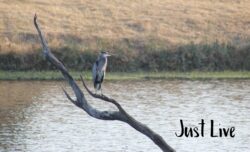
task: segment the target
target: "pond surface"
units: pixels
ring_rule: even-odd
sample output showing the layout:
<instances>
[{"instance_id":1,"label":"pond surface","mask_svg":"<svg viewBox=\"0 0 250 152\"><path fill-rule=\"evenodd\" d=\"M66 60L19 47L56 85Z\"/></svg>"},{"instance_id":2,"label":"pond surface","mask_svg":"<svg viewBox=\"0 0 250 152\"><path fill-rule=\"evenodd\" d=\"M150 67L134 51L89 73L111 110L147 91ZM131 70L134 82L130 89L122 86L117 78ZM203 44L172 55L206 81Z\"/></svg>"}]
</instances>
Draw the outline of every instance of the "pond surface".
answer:
<instances>
[{"instance_id":1,"label":"pond surface","mask_svg":"<svg viewBox=\"0 0 250 152\"><path fill-rule=\"evenodd\" d=\"M164 80L154 80L150 81L126 81L104 82L103 93L114 98L133 116L138 120L147 125L162 136L167 142L170 145L178 151L187 151L191 152L198 151L249 151L250 147L250 80L191 81L175 80L170 81ZM161 150L149 139L126 124L118 121L103 121L92 118L68 101L60 88L65 87L70 93L70 89L67 84L61 81L56 82L52 81L0 81L0 152L16 151L35 152L52 152L56 151L65 152L77 152L81 151L88 152L144 152L157 152ZM180 119L182 119L185 126L200 128L199 124L203 118L205 122L204 137L193 138L189 137L176 137L175 132L180 134ZM218 128L223 128L235 127L235 137L214 138L210 137L210 120L214 120L214 132L218 134ZM113 106L99 100L95 100L88 95L85 96L97 109L114 109ZM92 84L89 81L88 85L92 88Z\"/></svg>"}]
</instances>

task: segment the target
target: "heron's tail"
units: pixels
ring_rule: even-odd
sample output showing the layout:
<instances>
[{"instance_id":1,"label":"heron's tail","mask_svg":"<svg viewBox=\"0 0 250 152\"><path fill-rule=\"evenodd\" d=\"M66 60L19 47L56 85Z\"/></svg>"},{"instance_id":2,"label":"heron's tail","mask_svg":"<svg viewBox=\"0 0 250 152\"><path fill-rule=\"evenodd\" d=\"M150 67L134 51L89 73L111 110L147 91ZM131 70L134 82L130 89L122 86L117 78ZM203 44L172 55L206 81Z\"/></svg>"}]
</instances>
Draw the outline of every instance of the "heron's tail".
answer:
<instances>
[{"instance_id":1,"label":"heron's tail","mask_svg":"<svg viewBox=\"0 0 250 152\"><path fill-rule=\"evenodd\" d=\"M100 90L101 88L101 83L95 83L94 86L96 90Z\"/></svg>"}]
</instances>

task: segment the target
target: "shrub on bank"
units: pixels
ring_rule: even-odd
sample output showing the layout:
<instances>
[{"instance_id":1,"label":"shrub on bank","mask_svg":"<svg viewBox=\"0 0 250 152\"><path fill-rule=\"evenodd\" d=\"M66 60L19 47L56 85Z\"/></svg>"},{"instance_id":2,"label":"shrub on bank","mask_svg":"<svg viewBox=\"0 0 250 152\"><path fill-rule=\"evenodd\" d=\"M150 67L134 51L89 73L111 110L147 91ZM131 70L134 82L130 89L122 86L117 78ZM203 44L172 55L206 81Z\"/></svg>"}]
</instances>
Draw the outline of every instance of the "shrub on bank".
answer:
<instances>
[{"instance_id":1,"label":"shrub on bank","mask_svg":"<svg viewBox=\"0 0 250 152\"><path fill-rule=\"evenodd\" d=\"M127 48L114 48L114 56L110 57L108 69L110 71L126 71L131 72L140 70L141 71L190 71L194 70L209 71L236 70L250 70L250 46L239 49L231 45L215 43L210 45L206 44L189 44L170 49L165 49L164 47L150 48L151 49L146 48L138 50L127 50ZM30 53L20 54L11 52L3 54L0 54L0 70L49 70L54 69L44 58L40 50L37 50ZM92 65L95 61L98 54L96 51L87 50L81 51L80 49L68 47L63 47L61 48L52 48L53 53L66 65L66 67L72 70L91 70Z\"/></svg>"}]
</instances>

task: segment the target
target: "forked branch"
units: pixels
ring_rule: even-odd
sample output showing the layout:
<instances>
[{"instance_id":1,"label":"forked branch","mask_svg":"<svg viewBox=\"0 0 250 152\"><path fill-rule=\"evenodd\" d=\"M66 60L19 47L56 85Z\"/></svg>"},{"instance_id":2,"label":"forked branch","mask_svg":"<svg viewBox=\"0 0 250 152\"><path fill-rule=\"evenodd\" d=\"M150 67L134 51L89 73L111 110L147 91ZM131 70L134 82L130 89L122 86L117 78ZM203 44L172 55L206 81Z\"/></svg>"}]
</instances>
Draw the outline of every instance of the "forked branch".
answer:
<instances>
[{"instance_id":1,"label":"forked branch","mask_svg":"<svg viewBox=\"0 0 250 152\"><path fill-rule=\"evenodd\" d=\"M87 91L92 97L100 99L113 104L118 108L118 111L100 111L92 107L87 101L84 95L84 94L74 80L62 63L52 54L42 33L37 22L37 17L35 14L34 19L34 24L38 32L41 42L43 48L43 52L45 56L46 59L58 69L59 69L62 74L71 87L76 97L76 100L73 100L67 92L63 89L64 92L67 98L74 104L78 107L82 109L88 114L93 117L97 119L106 120L118 120L124 122L125 122L131 126L135 129L148 137L165 152L171 152L175 150L169 146L160 135L159 135L153 131L145 125L139 122L127 113L117 101L108 97L104 95L98 95L91 92L86 85L82 77L81 78L83 85Z\"/></svg>"}]
</instances>

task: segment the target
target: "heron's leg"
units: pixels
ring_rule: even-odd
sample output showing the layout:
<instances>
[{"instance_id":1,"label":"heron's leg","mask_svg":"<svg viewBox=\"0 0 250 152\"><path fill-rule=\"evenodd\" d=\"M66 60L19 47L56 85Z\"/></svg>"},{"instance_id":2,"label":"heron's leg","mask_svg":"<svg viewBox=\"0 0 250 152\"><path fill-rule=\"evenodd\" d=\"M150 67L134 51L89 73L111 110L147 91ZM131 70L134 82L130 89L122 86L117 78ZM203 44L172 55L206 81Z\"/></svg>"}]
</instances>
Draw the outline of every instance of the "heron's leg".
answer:
<instances>
[{"instance_id":1,"label":"heron's leg","mask_svg":"<svg viewBox=\"0 0 250 152\"><path fill-rule=\"evenodd\" d=\"M101 89L100 87L101 95L103 95L102 91L102 87Z\"/></svg>"}]
</instances>

